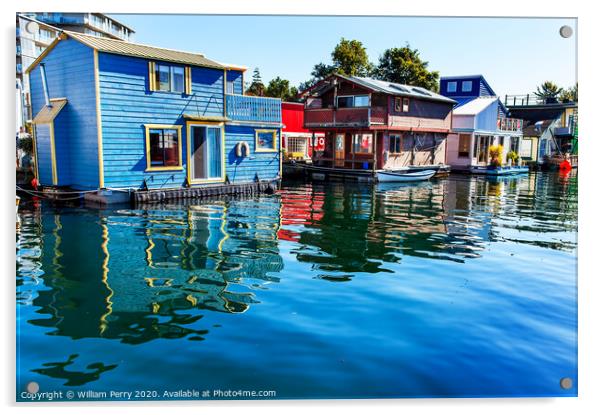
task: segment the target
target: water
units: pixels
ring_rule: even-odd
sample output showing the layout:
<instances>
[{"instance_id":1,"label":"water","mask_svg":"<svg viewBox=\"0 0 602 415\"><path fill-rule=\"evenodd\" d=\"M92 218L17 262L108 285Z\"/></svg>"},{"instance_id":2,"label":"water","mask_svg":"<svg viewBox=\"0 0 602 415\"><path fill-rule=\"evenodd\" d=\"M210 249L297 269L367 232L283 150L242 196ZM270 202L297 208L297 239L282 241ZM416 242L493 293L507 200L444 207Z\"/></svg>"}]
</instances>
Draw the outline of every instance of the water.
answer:
<instances>
[{"instance_id":1,"label":"water","mask_svg":"<svg viewBox=\"0 0 602 415\"><path fill-rule=\"evenodd\" d=\"M577 396L577 177L540 173L499 180L460 176L411 185L285 184L277 195L241 199L104 210L26 204L21 208L22 225L17 237L17 400L30 381L38 382L41 391L107 392L101 399L117 399L109 391L145 391L132 398L173 398L163 392L193 389L212 393L216 390L275 391L278 398L549 396ZM561 389L560 378L573 378L573 388Z\"/></svg>"}]
</instances>

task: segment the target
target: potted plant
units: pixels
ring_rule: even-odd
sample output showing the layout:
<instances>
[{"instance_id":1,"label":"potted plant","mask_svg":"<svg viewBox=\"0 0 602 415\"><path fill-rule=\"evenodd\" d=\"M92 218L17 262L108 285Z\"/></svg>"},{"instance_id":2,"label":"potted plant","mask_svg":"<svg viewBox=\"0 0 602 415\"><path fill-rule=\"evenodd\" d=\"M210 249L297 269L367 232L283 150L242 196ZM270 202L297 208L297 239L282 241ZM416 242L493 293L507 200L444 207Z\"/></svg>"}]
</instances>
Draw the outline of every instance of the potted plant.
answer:
<instances>
[{"instance_id":1,"label":"potted plant","mask_svg":"<svg viewBox=\"0 0 602 415\"><path fill-rule=\"evenodd\" d=\"M495 168L499 168L502 164L501 158L503 151L503 146L501 145L493 145L489 147L490 165L489 163L490 167Z\"/></svg>"},{"instance_id":2,"label":"potted plant","mask_svg":"<svg viewBox=\"0 0 602 415\"><path fill-rule=\"evenodd\" d=\"M515 166L518 165L519 160L519 156L517 152L513 151L511 151L507 153L506 159L508 163Z\"/></svg>"}]
</instances>

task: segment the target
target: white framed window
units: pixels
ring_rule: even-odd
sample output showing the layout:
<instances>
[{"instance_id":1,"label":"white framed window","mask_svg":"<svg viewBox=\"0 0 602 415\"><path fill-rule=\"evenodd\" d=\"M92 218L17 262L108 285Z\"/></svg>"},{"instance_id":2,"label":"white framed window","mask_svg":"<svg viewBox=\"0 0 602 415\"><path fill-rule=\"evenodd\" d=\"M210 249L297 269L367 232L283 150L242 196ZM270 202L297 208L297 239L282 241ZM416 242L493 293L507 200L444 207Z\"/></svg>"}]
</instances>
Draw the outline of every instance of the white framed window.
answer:
<instances>
[{"instance_id":1,"label":"white framed window","mask_svg":"<svg viewBox=\"0 0 602 415\"><path fill-rule=\"evenodd\" d=\"M472 91L472 87L473 83L472 81L463 81L462 84L462 92L468 92Z\"/></svg>"},{"instance_id":2,"label":"white framed window","mask_svg":"<svg viewBox=\"0 0 602 415\"><path fill-rule=\"evenodd\" d=\"M403 112L409 112L410 106L410 99L405 97L403 99L403 106L402 108Z\"/></svg>"},{"instance_id":3,"label":"white framed window","mask_svg":"<svg viewBox=\"0 0 602 415\"><path fill-rule=\"evenodd\" d=\"M227 81L226 86L226 93L229 94L234 94L234 82L232 81Z\"/></svg>"},{"instance_id":4,"label":"white framed window","mask_svg":"<svg viewBox=\"0 0 602 415\"><path fill-rule=\"evenodd\" d=\"M447 84L447 92L456 92L457 90L457 82L455 81L449 81Z\"/></svg>"}]
</instances>

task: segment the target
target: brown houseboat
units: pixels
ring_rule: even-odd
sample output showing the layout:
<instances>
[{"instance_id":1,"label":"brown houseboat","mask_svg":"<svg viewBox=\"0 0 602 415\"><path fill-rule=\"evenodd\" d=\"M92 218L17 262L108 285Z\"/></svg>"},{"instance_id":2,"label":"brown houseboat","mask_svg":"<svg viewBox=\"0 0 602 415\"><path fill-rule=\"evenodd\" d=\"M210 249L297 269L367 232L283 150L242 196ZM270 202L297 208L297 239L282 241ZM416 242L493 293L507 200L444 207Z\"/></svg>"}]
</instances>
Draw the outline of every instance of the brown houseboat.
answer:
<instances>
[{"instance_id":1,"label":"brown houseboat","mask_svg":"<svg viewBox=\"0 0 602 415\"><path fill-rule=\"evenodd\" d=\"M311 131L326 131L323 150L312 152L312 164L305 167L315 175L338 176L350 176L373 178L378 170L406 171L432 169L441 174L449 172L449 166L445 165L446 139L452 128L452 110L456 101L423 88L366 78L336 74L324 79L301 93L305 101L304 126Z\"/></svg>"}]
</instances>

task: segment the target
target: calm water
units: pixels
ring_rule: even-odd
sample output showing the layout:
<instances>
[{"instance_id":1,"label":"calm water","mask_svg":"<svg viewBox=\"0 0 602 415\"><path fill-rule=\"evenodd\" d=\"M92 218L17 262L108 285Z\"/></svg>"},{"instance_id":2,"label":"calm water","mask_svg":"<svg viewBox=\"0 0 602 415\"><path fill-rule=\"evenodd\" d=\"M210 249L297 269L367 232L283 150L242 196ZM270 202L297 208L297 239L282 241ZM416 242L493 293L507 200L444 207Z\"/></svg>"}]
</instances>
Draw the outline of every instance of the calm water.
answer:
<instances>
[{"instance_id":1,"label":"calm water","mask_svg":"<svg viewBox=\"0 0 602 415\"><path fill-rule=\"evenodd\" d=\"M136 209L99 210L27 204L21 209L22 226L17 236L17 399L30 381L39 382L40 391L148 391L151 397L182 389L215 390L276 391L276 398L433 397L502 396L575 396L577 392L577 177L542 173L496 181L459 175L415 185L285 184L279 194L245 199L152 206ZM574 379L573 389L563 391L558 383L563 376Z\"/></svg>"}]
</instances>

